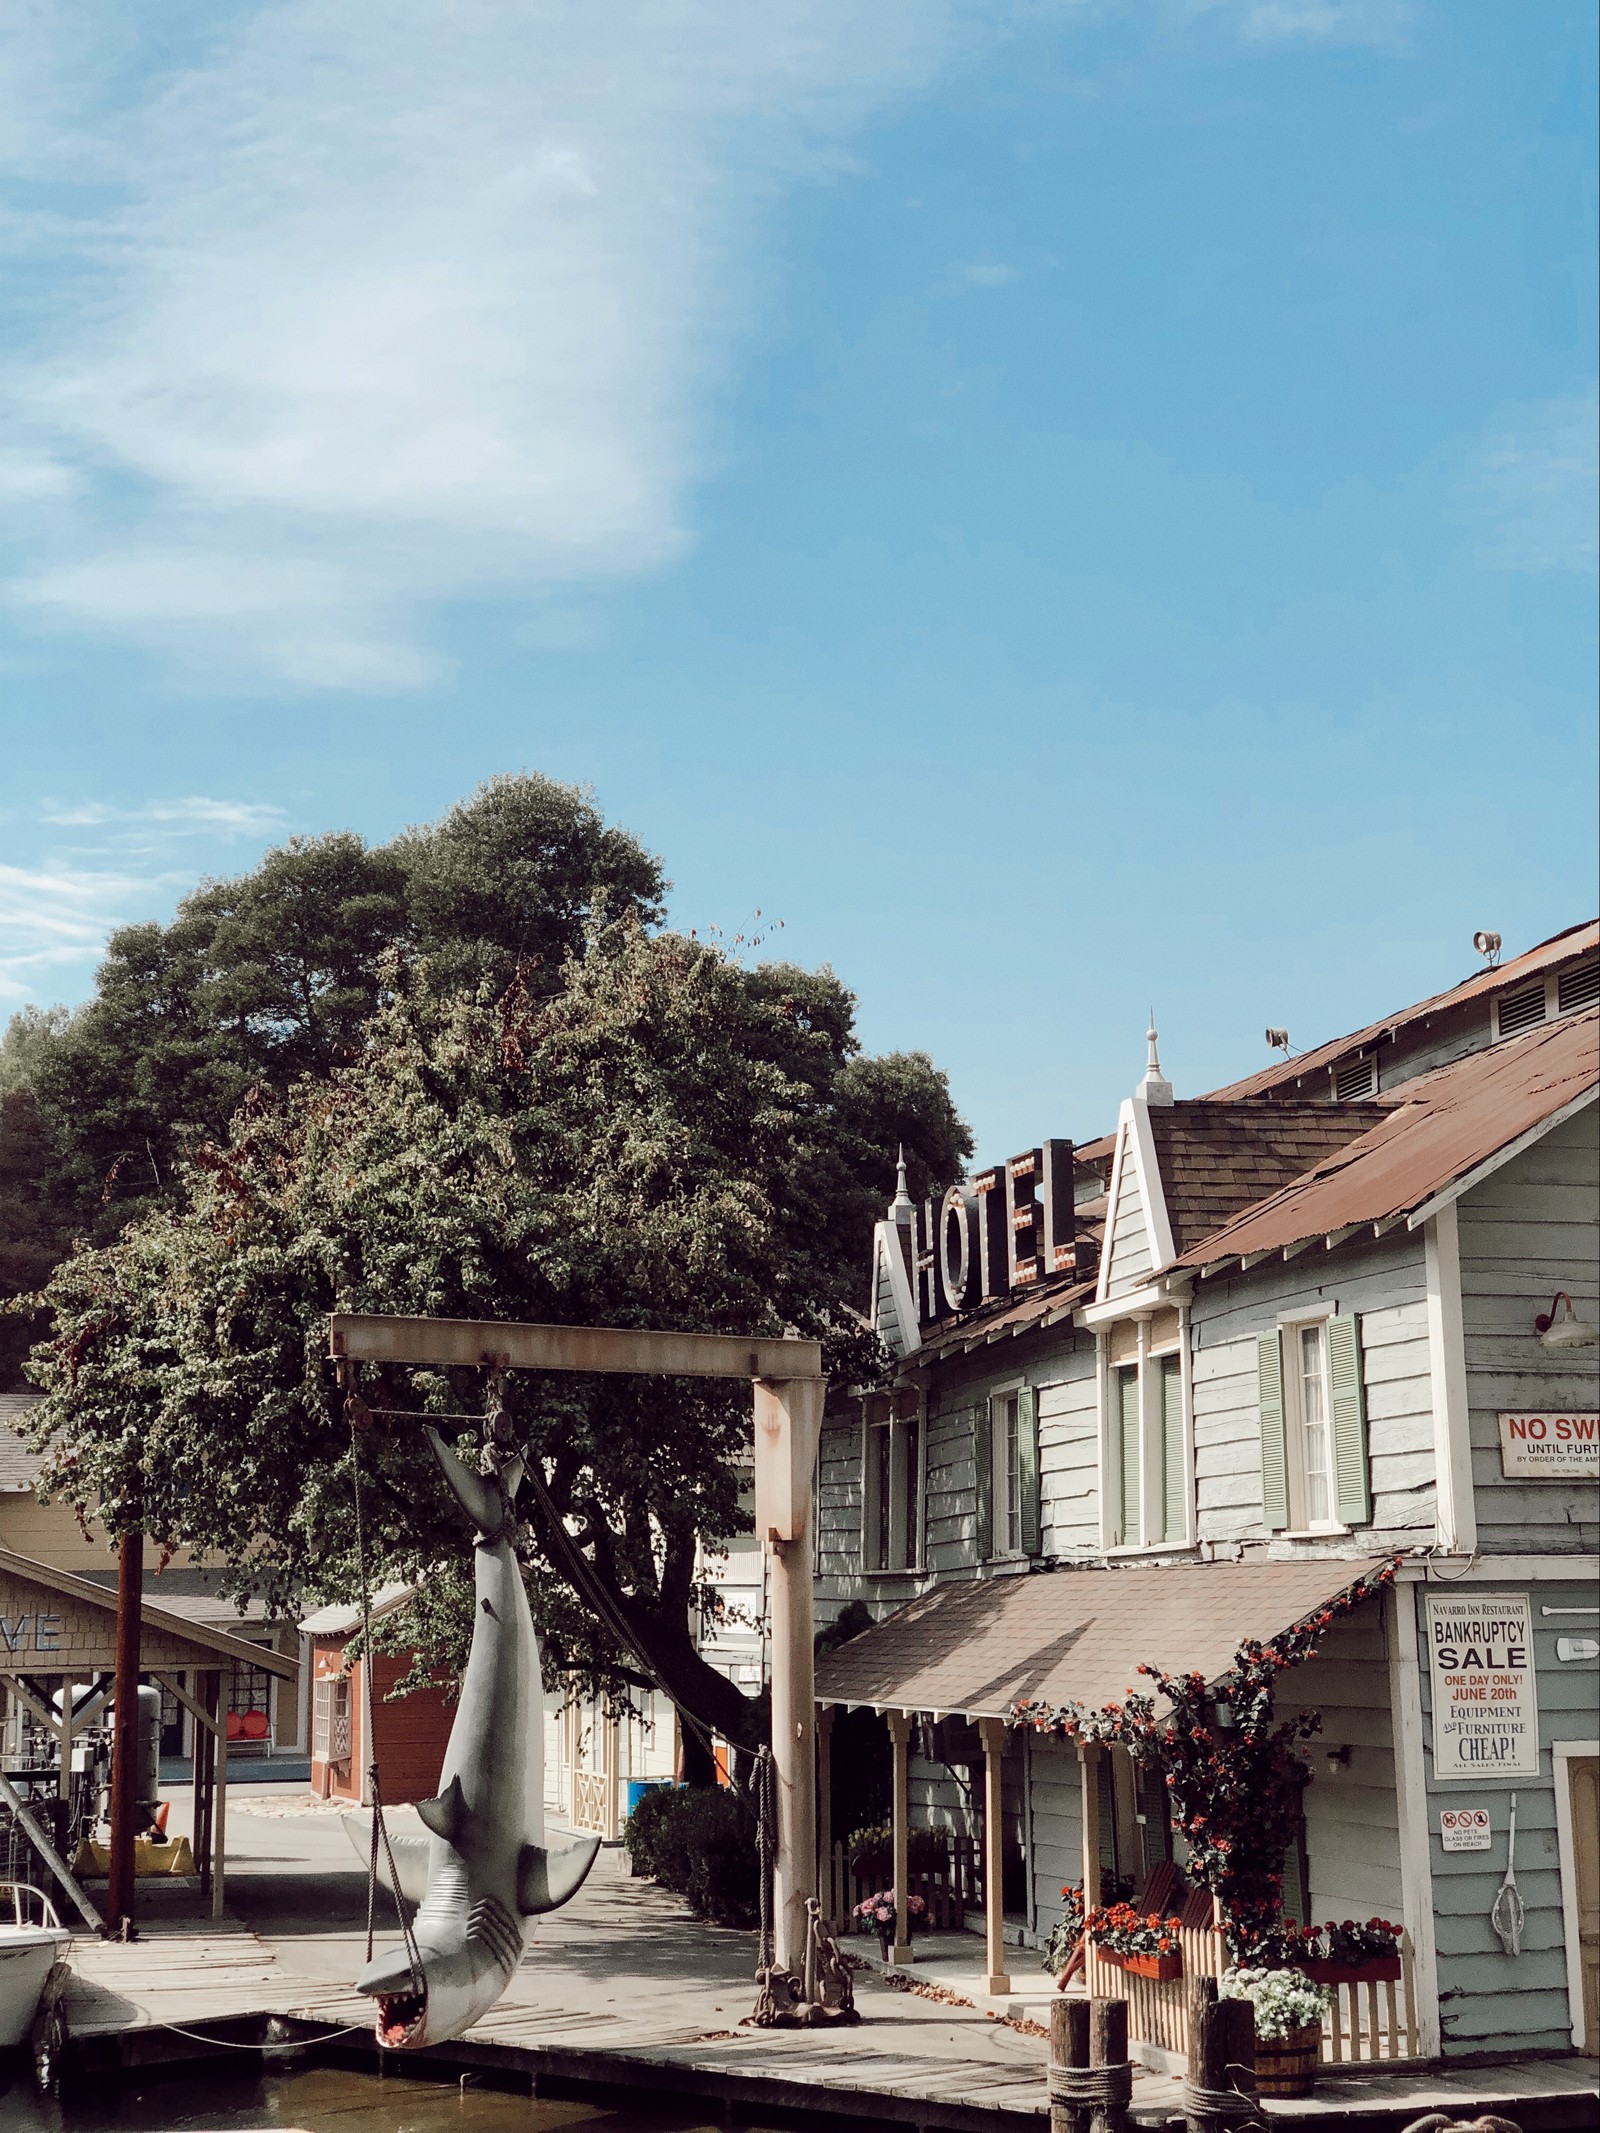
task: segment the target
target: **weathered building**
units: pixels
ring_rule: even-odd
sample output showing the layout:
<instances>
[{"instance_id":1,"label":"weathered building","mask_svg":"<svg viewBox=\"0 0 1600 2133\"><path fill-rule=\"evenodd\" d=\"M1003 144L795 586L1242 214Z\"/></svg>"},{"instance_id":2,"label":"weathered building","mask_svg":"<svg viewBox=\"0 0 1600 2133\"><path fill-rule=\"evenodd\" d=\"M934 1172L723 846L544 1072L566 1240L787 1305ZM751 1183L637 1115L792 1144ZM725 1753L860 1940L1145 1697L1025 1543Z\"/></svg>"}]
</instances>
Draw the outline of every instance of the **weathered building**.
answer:
<instances>
[{"instance_id":1,"label":"weathered building","mask_svg":"<svg viewBox=\"0 0 1600 2133\"><path fill-rule=\"evenodd\" d=\"M873 1243L874 1319L896 1363L891 1385L833 1403L821 1453L817 1548L819 1619L863 1599L878 1623L819 1664L819 1700L882 1711L903 1745L904 1804L912 1822L983 1834L1002 1889L989 1911L991 1986L1005 1984L999 1941L1039 1944L1090 1861L1139 1885L1176 1849L1160 1786L1117 1748L1098 1773L1066 1742L1006 1723L1018 1700L1096 1705L1127 1690L1141 1662L1218 1677L1244 1634L1271 1638L1375 1565L1399 1560L1394 1586L1337 1623L1280 1698L1321 1714L1301 1835L1285 1867L1286 1908L1303 1922L1378 1914L1405 1923L1414 1997L1412 2049L1425 2054L1597 2047L1597 1841L1597 1290L1600 1286L1600 928L1588 924L1380 1023L1196 1100L1177 1099L1155 1056L1107 1138L1042 1146L923 1209L898 1194ZM1525 1926L1509 1954L1488 1916L1505 1875L1512 1793ZM1487 1816L1486 1849L1456 1848L1465 1808Z\"/></svg>"}]
</instances>

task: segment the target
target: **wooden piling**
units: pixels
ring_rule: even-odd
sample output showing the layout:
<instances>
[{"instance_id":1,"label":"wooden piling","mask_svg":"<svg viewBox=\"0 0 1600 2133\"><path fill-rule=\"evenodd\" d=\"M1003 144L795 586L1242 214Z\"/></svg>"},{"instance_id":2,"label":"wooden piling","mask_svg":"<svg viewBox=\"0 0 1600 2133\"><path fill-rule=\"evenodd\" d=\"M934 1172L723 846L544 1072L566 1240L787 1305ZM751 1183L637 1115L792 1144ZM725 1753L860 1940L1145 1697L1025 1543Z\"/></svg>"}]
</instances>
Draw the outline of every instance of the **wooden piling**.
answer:
<instances>
[{"instance_id":1,"label":"wooden piling","mask_svg":"<svg viewBox=\"0 0 1600 2133\"><path fill-rule=\"evenodd\" d=\"M1217 1979L1203 1975L1191 1981L1189 2040L1184 2106L1189 2133L1219 2133L1256 2114L1254 2006L1247 2000L1219 1998Z\"/></svg>"},{"instance_id":2,"label":"wooden piling","mask_svg":"<svg viewBox=\"0 0 1600 2133\"><path fill-rule=\"evenodd\" d=\"M1050 2014L1050 2062L1052 2068L1087 2070L1090 2060L1090 2007L1087 1999L1058 1996L1052 2003ZM1059 2098L1053 2092L1051 2100L1051 2133L1089 2133L1089 2108L1087 2102Z\"/></svg>"}]
</instances>

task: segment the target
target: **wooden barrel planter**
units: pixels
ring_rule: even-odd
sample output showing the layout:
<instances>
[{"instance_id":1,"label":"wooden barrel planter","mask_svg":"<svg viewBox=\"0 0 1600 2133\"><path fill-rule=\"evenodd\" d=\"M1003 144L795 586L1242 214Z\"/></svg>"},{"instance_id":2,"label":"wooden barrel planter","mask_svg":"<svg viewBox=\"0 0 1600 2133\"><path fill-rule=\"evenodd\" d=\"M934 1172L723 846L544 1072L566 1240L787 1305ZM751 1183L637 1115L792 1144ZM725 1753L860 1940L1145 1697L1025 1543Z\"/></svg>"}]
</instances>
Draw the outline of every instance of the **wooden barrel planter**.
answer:
<instances>
[{"instance_id":1,"label":"wooden barrel planter","mask_svg":"<svg viewBox=\"0 0 1600 2133\"><path fill-rule=\"evenodd\" d=\"M1263 2097L1303 2097L1312 2093L1322 2034L1321 2024L1309 2024L1289 2032L1281 2038L1257 2039L1255 2049L1256 2087Z\"/></svg>"}]
</instances>

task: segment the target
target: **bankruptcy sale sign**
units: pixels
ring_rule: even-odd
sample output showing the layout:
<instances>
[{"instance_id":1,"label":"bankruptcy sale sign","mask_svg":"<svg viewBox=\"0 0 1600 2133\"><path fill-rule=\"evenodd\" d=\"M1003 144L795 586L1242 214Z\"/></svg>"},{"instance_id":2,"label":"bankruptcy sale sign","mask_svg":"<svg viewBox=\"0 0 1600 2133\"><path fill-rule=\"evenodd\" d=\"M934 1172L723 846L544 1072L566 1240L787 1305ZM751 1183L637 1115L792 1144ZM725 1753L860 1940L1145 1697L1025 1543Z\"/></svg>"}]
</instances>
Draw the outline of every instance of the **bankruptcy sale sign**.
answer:
<instances>
[{"instance_id":1,"label":"bankruptcy sale sign","mask_svg":"<svg viewBox=\"0 0 1600 2133\"><path fill-rule=\"evenodd\" d=\"M1431 1680L1435 1774L1438 1780L1480 1781L1491 1776L1529 1778L1539 1775L1538 1736L1530 1605L1527 1595L1430 1592L1426 1594L1428 1659Z\"/></svg>"}]
</instances>

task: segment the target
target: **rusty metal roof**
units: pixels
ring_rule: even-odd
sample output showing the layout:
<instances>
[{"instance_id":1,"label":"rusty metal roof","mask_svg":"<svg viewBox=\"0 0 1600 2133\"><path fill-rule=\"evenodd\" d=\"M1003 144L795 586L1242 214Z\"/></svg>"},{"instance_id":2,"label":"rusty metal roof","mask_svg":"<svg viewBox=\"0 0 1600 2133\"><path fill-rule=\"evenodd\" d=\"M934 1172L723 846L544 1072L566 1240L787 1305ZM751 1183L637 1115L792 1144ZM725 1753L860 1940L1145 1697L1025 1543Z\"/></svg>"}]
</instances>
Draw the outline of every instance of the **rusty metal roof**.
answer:
<instances>
[{"instance_id":1,"label":"rusty metal roof","mask_svg":"<svg viewBox=\"0 0 1600 2133\"><path fill-rule=\"evenodd\" d=\"M1265 1094L1319 1072L1347 1055L1387 1039L1412 1024L1490 994L1566 962L1577 960L1600 945L1600 919L1572 926L1497 968L1481 970L1452 988L1392 1014L1374 1023L1209 1093L1212 1101L1231 1101Z\"/></svg>"},{"instance_id":2,"label":"rusty metal roof","mask_svg":"<svg viewBox=\"0 0 1600 2133\"><path fill-rule=\"evenodd\" d=\"M1238 1647L1246 1638L1269 1640L1380 1567L1385 1558L1326 1559L1055 1571L941 1585L819 1660L816 1675L817 1700L935 1714L1002 1717L1021 1699L1100 1706L1148 1686L1136 1672L1141 1662L1215 1681L1230 1670Z\"/></svg>"},{"instance_id":3,"label":"rusty metal roof","mask_svg":"<svg viewBox=\"0 0 1600 2133\"><path fill-rule=\"evenodd\" d=\"M1281 1249L1362 1226L1407 1217L1600 1086L1600 1010L1592 1008L1474 1053L1402 1086L1399 1100L1364 1134L1178 1257L1179 1266L1204 1267Z\"/></svg>"}]
</instances>

